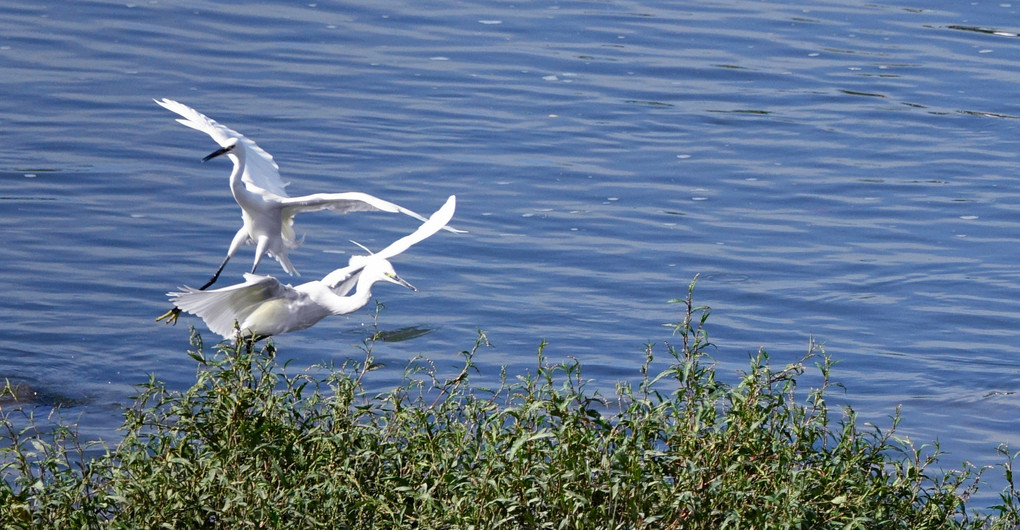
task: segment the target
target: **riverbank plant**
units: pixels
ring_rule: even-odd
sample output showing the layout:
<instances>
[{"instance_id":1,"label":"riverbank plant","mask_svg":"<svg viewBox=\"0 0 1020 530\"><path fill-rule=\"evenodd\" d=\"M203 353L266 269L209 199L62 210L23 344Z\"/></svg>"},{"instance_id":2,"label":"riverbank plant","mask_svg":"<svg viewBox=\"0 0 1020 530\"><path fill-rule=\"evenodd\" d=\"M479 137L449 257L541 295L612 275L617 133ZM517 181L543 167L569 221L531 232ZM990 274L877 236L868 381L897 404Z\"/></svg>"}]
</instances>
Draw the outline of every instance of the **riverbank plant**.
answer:
<instances>
[{"instance_id":1,"label":"riverbank plant","mask_svg":"<svg viewBox=\"0 0 1020 530\"><path fill-rule=\"evenodd\" d=\"M671 341L646 347L641 371L608 396L592 390L579 362L552 363L540 345L534 370L518 376L502 373L493 387L473 385L474 360L489 343L483 332L464 355L462 370L446 379L426 360L412 361L400 386L378 394L364 390L375 366L372 337L364 343L362 360L337 367L293 373L271 343L222 345L209 352L195 333L190 354L198 366L195 384L186 391L173 391L154 378L141 386L135 404L125 412L124 438L114 446L80 443L72 427L32 418L29 405L0 401L0 520L5 528L201 528L806 528L1015 528L1020 522L1020 494L1014 489L1012 466L1015 456L1000 447L1007 484L998 505L977 511L966 505L980 485L982 469L939 469L937 450L920 450L894 436L898 413L887 430L858 424L854 410L829 404L833 361L816 346L802 360L776 369L764 350L752 355L745 373L734 381L723 381L708 354L707 307L694 307L688 291ZM807 369L819 382L813 390L797 388Z\"/></svg>"}]
</instances>

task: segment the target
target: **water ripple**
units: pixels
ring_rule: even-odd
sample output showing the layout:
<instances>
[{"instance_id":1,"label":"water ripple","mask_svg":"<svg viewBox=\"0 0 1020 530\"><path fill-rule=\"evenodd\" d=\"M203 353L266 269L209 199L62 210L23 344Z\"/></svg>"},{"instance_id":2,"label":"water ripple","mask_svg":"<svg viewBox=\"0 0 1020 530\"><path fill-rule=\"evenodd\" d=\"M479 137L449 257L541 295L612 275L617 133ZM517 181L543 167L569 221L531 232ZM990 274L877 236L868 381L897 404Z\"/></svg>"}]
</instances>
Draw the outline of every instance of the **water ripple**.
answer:
<instances>
[{"instance_id":1,"label":"water ripple","mask_svg":"<svg viewBox=\"0 0 1020 530\"><path fill-rule=\"evenodd\" d=\"M449 368L482 327L495 346L481 354L482 374L529 369L540 338L551 342L546 354L578 357L605 390L641 366L644 342L667 339L673 299L701 272L697 299L714 307L709 329L725 375L743 367L747 354L764 344L780 363L799 357L814 336L841 362L837 371L857 412L883 426L897 404L904 404L903 430L917 441L937 439L956 457L987 464L998 441L1016 442L1017 276L1014 259L1020 200L1015 184L1014 99L1019 55L1010 6L977 4L917 9L880 4L712 2L680 6L633 1L492 4L482 2L301 4L265 3L247 10L197 0L181 3L86 3L58 9L39 4L8 6L0 22L5 160L0 165L0 261L1 373L23 377L83 405L88 432L113 433L117 403L150 371L178 386L193 380L185 326L163 329L150 321L166 308L165 291L207 278L239 223L222 163L199 163L213 144L151 103L151 97L175 97L254 138L275 156L294 194L357 188L428 213L449 193L458 193L457 224L471 234L432 238L395 266L423 291L415 294L382 289L384 328L401 340L378 345L380 385L400 378L405 361L422 352ZM413 228L403 219L371 214L342 217L323 212L299 220L307 242L294 258L308 278L344 264L350 237L376 248ZM356 356L371 319L367 313L338 318L278 340L284 351L306 365ZM238 278L245 259L225 273Z\"/></svg>"}]
</instances>

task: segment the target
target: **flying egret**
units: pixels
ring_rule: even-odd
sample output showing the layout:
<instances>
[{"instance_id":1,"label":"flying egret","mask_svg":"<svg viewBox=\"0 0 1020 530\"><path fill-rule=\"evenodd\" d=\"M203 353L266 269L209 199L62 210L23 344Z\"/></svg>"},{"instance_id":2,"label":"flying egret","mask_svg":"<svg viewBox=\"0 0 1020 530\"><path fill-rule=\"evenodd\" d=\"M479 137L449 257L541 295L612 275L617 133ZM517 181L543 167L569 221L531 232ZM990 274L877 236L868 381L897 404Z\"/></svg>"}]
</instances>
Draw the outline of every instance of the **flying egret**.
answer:
<instances>
[{"instance_id":1,"label":"flying egret","mask_svg":"<svg viewBox=\"0 0 1020 530\"><path fill-rule=\"evenodd\" d=\"M300 275L287 256L289 250L298 246L293 225L294 217L299 213L329 209L339 213L362 211L381 211L405 214L424 222L425 218L410 210L368 194L356 192L336 193L321 193L289 198L279 172L279 168L271 155L259 147L255 142L207 117L193 109L176 101L165 98L154 102L180 116L179 123L207 134L222 147L207 156L202 161L225 155L234 163L229 180L231 192L242 210L243 225L234 235L224 259L210 280L198 289L203 290L215 282L230 259L242 245L254 243L256 247L251 273L255 272L262 258L267 254L276 259L288 274ZM156 319L175 324L180 311L175 308ZM448 231L463 232L446 226Z\"/></svg>"},{"instance_id":2,"label":"flying egret","mask_svg":"<svg viewBox=\"0 0 1020 530\"><path fill-rule=\"evenodd\" d=\"M374 284L383 281L402 285L416 291L415 287L397 276L388 259L401 253L411 246L433 235L449 222L455 211L455 196L450 196L445 204L414 232L396 241L376 254L351 256L347 267L334 270L322 279L304 283L295 287L283 284L273 277L248 273L244 274L245 282L213 290L203 290L185 287L179 292L166 293L175 307L201 317L209 329L227 339L235 337L235 321L242 337L262 338L308 328L328 316L352 313L367 305L372 295L371 289ZM346 295L353 287L355 293Z\"/></svg>"}]
</instances>

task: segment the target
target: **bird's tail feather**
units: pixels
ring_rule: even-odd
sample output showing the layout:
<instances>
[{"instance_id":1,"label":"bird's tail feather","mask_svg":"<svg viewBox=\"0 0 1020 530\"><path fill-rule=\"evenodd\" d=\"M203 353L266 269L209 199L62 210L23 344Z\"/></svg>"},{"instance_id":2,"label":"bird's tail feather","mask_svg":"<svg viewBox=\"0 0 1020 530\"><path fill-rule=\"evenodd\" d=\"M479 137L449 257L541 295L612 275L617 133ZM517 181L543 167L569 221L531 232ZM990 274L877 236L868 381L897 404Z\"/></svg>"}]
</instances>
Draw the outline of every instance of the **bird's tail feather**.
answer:
<instances>
[{"instance_id":1,"label":"bird's tail feather","mask_svg":"<svg viewBox=\"0 0 1020 530\"><path fill-rule=\"evenodd\" d=\"M287 255L283 254L279 254L273 253L272 255L280 264L287 273L291 275L300 276L300 274L292 264Z\"/></svg>"}]
</instances>

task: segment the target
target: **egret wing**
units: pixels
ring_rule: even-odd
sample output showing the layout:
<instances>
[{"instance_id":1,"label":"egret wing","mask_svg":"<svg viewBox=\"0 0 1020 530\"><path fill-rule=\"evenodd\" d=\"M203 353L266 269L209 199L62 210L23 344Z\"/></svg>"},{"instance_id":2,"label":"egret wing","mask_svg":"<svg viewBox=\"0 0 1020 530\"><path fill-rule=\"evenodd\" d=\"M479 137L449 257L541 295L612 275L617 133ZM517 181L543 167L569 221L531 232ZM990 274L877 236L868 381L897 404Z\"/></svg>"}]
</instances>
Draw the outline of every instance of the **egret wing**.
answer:
<instances>
[{"instance_id":1,"label":"egret wing","mask_svg":"<svg viewBox=\"0 0 1020 530\"><path fill-rule=\"evenodd\" d=\"M367 256L352 256L347 267L334 270L320 281L327 286L339 296L344 296L354 287L362 271L369 261L375 259L388 259L403 252L413 245L429 237L446 226L452 218L456 207L456 197L451 195L443 206L433 214L414 232L396 241L377 253Z\"/></svg>"},{"instance_id":2,"label":"egret wing","mask_svg":"<svg viewBox=\"0 0 1020 530\"><path fill-rule=\"evenodd\" d=\"M456 199L455 195L451 195L441 208L434 213L416 230L412 233L399 239L382 250L372 256L384 259L388 259L403 252L413 245L431 236L441 229L448 228L446 226L453 217L456 206Z\"/></svg>"},{"instance_id":3,"label":"egret wing","mask_svg":"<svg viewBox=\"0 0 1020 530\"><path fill-rule=\"evenodd\" d=\"M242 180L250 190L254 186L270 192L281 197L288 197L285 188L291 183L282 181L279 172L279 168L271 155L259 147L251 140L241 137L240 141L244 142L250 154L256 155L247 157L242 175Z\"/></svg>"},{"instance_id":4,"label":"egret wing","mask_svg":"<svg viewBox=\"0 0 1020 530\"><path fill-rule=\"evenodd\" d=\"M333 291L338 296L345 296L353 289L357 282L365 265L365 261L351 260L355 262L344 268L337 269L325 276L321 282Z\"/></svg>"},{"instance_id":5,"label":"egret wing","mask_svg":"<svg viewBox=\"0 0 1020 530\"><path fill-rule=\"evenodd\" d=\"M271 155L262 149L252 140L185 105L165 97L163 100L153 100L159 105L181 116L177 121L186 126L205 133L211 137L222 147L226 147L228 140L234 138L243 143L247 150L252 156L246 157L245 167L241 178L245 183L268 191L283 197L287 196L284 188L289 184L283 182L279 173L279 168Z\"/></svg>"},{"instance_id":6,"label":"egret wing","mask_svg":"<svg viewBox=\"0 0 1020 530\"><path fill-rule=\"evenodd\" d=\"M205 133L212 137L221 147L226 147L228 139L235 138L244 138L241 134L220 124L191 108L174 100L165 97L163 100L153 100L159 105L183 117L176 121L188 127Z\"/></svg>"},{"instance_id":7,"label":"egret wing","mask_svg":"<svg viewBox=\"0 0 1020 530\"><path fill-rule=\"evenodd\" d=\"M209 329L227 339L233 337L235 321L242 322L266 301L271 299L290 297L294 295L294 289L288 285L283 285L273 277L246 273L244 283L237 284L219 289L204 291L184 286L180 292L172 292L166 293L173 304L182 310L196 315L203 319Z\"/></svg>"},{"instance_id":8,"label":"egret wing","mask_svg":"<svg viewBox=\"0 0 1020 530\"><path fill-rule=\"evenodd\" d=\"M342 214L363 211L381 211L393 213L403 213L425 223L425 218L417 213L393 203L365 193L357 192L345 192L343 193L321 193L295 197L289 197L282 199L283 217L285 223L299 213L324 210L328 209ZM457 233L464 232L446 226L447 230Z\"/></svg>"}]
</instances>

